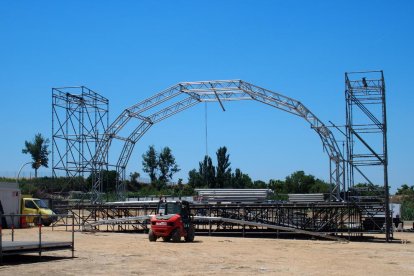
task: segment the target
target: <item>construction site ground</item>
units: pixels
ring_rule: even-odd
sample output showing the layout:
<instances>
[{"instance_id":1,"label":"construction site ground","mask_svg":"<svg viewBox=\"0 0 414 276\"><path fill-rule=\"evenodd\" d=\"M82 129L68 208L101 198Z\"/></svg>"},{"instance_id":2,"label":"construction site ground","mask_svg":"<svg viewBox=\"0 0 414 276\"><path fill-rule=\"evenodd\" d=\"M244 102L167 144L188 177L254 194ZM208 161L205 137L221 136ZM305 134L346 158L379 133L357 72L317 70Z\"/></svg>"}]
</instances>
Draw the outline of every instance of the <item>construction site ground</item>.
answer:
<instances>
[{"instance_id":1,"label":"construction site ground","mask_svg":"<svg viewBox=\"0 0 414 276\"><path fill-rule=\"evenodd\" d=\"M75 232L75 258L72 260L70 251L45 252L40 261L38 254L32 254L4 257L4 265L0 267L0 275L163 275L253 275L258 274L283 275L414 275L414 233L394 233L395 241L389 244L382 241L372 242L353 242L345 243L332 241L287 239L197 236L194 243L183 243L149 242L146 234L98 232L94 233L84 232ZM70 241L72 233L46 226L42 231L42 239L52 241ZM16 230L15 240L38 240L38 228ZM10 230L4 230L3 240L11 240Z\"/></svg>"}]
</instances>

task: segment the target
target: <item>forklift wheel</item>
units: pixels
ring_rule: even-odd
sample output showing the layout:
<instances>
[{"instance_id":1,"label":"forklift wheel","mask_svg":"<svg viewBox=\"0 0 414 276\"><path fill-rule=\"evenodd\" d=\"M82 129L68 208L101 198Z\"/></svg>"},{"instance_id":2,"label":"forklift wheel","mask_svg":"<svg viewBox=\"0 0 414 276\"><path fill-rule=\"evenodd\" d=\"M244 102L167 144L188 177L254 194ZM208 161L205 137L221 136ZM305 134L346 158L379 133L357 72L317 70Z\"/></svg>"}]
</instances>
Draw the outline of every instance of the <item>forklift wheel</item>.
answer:
<instances>
[{"instance_id":1,"label":"forklift wheel","mask_svg":"<svg viewBox=\"0 0 414 276\"><path fill-rule=\"evenodd\" d=\"M172 232L171 237L173 242L180 242L181 238L180 234L180 230L178 228L176 229Z\"/></svg>"},{"instance_id":2,"label":"forklift wheel","mask_svg":"<svg viewBox=\"0 0 414 276\"><path fill-rule=\"evenodd\" d=\"M163 241L165 242L169 242L171 240L171 236L165 236L167 237L162 237Z\"/></svg>"},{"instance_id":3,"label":"forklift wheel","mask_svg":"<svg viewBox=\"0 0 414 276\"><path fill-rule=\"evenodd\" d=\"M188 242L193 242L194 240L195 233L194 228L193 226L190 226L187 232L187 236L185 237L185 241Z\"/></svg>"},{"instance_id":4,"label":"forklift wheel","mask_svg":"<svg viewBox=\"0 0 414 276\"><path fill-rule=\"evenodd\" d=\"M148 237L150 242L154 242L158 239L157 238L153 231L151 230L150 229Z\"/></svg>"},{"instance_id":5,"label":"forklift wheel","mask_svg":"<svg viewBox=\"0 0 414 276\"><path fill-rule=\"evenodd\" d=\"M39 226L41 223L41 219L37 217L36 216L33 220L34 227L35 226Z\"/></svg>"}]
</instances>

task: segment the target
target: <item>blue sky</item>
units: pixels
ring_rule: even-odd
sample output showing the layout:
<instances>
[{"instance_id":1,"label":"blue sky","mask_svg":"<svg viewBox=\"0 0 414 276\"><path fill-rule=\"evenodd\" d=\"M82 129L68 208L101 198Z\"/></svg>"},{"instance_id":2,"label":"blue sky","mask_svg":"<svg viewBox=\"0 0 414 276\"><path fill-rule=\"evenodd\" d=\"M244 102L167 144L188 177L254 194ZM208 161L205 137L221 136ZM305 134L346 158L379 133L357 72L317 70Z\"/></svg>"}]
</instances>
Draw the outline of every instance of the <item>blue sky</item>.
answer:
<instances>
[{"instance_id":1,"label":"blue sky","mask_svg":"<svg viewBox=\"0 0 414 276\"><path fill-rule=\"evenodd\" d=\"M0 92L2 104L0 110L1 141L0 146L0 175L14 174L29 157L21 153L24 142L39 132L51 138L51 87L85 85L110 99L110 122L124 109L178 82L217 79L242 79L301 101L324 122L332 121L340 125L345 123L344 72L377 69L384 70L387 92L390 185L393 191L403 183L414 185L413 146L414 91L412 83L414 59L414 5L412 1L69 1L0 1ZM256 102L225 103L227 112L222 112L218 104L208 104L209 155L214 155L217 148L224 145L228 147L233 169L238 167L255 179L281 179L299 169L323 179L328 180L328 159L322 148L320 140L302 119ZM141 155L151 144L158 148L170 146L182 171L175 177L187 179L187 171L196 167L205 154L204 105L199 105L154 126L136 146L127 170L143 173L141 167ZM371 177L376 181L381 181L382 175L377 173ZM41 169L46 174L51 170Z\"/></svg>"}]
</instances>

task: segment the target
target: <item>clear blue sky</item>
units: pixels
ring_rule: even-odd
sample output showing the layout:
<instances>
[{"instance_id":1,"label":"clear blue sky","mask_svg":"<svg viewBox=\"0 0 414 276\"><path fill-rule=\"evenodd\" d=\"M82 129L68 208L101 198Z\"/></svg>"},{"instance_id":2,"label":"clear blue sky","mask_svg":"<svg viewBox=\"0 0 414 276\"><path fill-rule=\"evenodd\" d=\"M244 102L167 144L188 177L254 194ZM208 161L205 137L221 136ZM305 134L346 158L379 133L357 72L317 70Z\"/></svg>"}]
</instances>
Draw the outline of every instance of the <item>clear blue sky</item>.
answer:
<instances>
[{"instance_id":1,"label":"clear blue sky","mask_svg":"<svg viewBox=\"0 0 414 276\"><path fill-rule=\"evenodd\" d=\"M39 132L51 139L51 87L85 85L110 99L110 120L114 119L122 110L180 81L220 79L242 79L301 101L324 122L332 121L340 125L345 122L344 83L344 72L377 69L384 70L387 87L389 142L389 173L392 192L403 183L414 185L413 145L414 91L412 83L414 72L414 1L66 1L4 1L0 1L0 93L1 97L0 120L1 137L0 150L0 175L14 174L29 157L20 152L25 142ZM217 147L227 145L234 170L237 166L254 179L281 179L299 169L323 179L328 180L328 159L317 136L302 119L257 103L226 103L226 112L222 112L218 104L208 105L209 154L213 156ZM171 147L182 170L176 177L187 179L187 171L196 167L205 154L204 106L199 105L153 127L136 146L127 170L143 173L141 167L141 155L150 145ZM374 180L383 178L380 174L373 176Z\"/></svg>"}]
</instances>

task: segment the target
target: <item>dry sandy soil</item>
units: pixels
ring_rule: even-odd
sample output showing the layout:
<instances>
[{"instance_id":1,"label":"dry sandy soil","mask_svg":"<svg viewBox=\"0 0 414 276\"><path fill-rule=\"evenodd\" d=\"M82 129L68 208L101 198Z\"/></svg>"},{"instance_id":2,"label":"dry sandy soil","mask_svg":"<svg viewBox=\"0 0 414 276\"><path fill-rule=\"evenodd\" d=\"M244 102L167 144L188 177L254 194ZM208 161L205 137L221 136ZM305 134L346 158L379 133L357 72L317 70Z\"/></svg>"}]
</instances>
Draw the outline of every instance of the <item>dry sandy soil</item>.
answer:
<instances>
[{"instance_id":1,"label":"dry sandy soil","mask_svg":"<svg viewBox=\"0 0 414 276\"><path fill-rule=\"evenodd\" d=\"M344 243L329 241L273 239L265 238L240 238L197 236L195 243L167 243L160 241L151 244L145 234L111 233L86 233L76 232L75 237L75 259L70 258L71 251L45 252L40 262L37 254L31 254L5 258L4 266L0 267L0 275L159 275L163 274L174 275L253 275L258 274L283 275L414 275L414 233L395 233L394 238L404 240L387 244L383 242L356 242ZM49 228L43 228L44 240L70 240L71 233ZM37 228L17 230L15 240L36 240ZM2 240L10 240L10 232L6 229Z\"/></svg>"}]
</instances>

